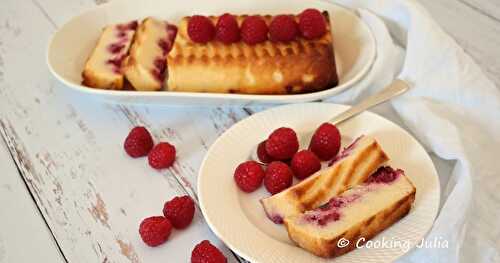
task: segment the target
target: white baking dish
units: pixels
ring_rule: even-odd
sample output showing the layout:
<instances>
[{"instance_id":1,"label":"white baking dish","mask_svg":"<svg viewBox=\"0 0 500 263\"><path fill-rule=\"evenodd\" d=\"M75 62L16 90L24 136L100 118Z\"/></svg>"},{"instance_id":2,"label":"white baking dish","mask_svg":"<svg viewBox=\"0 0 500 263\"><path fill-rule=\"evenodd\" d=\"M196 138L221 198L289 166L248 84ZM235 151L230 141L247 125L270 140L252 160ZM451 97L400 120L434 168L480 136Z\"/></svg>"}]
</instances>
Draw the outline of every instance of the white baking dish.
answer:
<instances>
[{"instance_id":1,"label":"white baking dish","mask_svg":"<svg viewBox=\"0 0 500 263\"><path fill-rule=\"evenodd\" d=\"M376 44L373 36L367 25L352 11L343 7L327 2L316 0L303 1L299 0L243 0L237 1L215 0L190 0L176 1L154 0L116 0L109 3L102 5L73 18L59 29L52 38L49 45L47 56L48 67L54 76L68 87L82 93L111 102L119 103L160 104L168 105L177 104L189 105L210 104L234 104L275 103L288 103L312 101L332 96L352 86L362 78L371 66L376 56ZM81 72L88 55L94 47L101 31L105 25L153 16L176 23L184 16L195 14L218 15L227 12L238 14L265 14L298 13L309 7L327 10L330 14L334 39L335 52L340 82L337 87L317 92L293 95L256 95L200 93L157 91L153 92L121 91L92 89L81 85Z\"/></svg>"}]
</instances>

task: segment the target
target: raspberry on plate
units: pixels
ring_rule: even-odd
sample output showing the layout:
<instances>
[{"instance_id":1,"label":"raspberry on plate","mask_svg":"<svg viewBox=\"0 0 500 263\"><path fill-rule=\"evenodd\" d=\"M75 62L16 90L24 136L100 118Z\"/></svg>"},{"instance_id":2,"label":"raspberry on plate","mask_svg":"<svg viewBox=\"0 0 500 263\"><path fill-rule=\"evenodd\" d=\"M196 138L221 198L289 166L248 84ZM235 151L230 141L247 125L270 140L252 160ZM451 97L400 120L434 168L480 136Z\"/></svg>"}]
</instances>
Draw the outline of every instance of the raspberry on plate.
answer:
<instances>
[{"instance_id":1,"label":"raspberry on plate","mask_svg":"<svg viewBox=\"0 0 500 263\"><path fill-rule=\"evenodd\" d=\"M236 42L240 40L240 32L238 24L236 18L232 15L227 13L221 16L220 16L215 27L215 29L216 39L226 44L228 44Z\"/></svg>"},{"instance_id":2,"label":"raspberry on plate","mask_svg":"<svg viewBox=\"0 0 500 263\"><path fill-rule=\"evenodd\" d=\"M259 188L262 183L265 174L263 169L262 169L261 165L254 161L246 161L246 162L239 164L234 173L234 179L239 188L243 191L249 193L254 191Z\"/></svg>"},{"instance_id":3,"label":"raspberry on plate","mask_svg":"<svg viewBox=\"0 0 500 263\"><path fill-rule=\"evenodd\" d=\"M195 246L192 252L191 257L191 263L226 263L227 259L218 248L211 244L209 240L205 240Z\"/></svg>"},{"instance_id":4,"label":"raspberry on plate","mask_svg":"<svg viewBox=\"0 0 500 263\"><path fill-rule=\"evenodd\" d=\"M318 127L314 133L310 142L309 149L315 153L320 159L324 160L328 160L336 156L340 148L341 136L339 131L336 126L329 123L324 123Z\"/></svg>"},{"instance_id":5,"label":"raspberry on plate","mask_svg":"<svg viewBox=\"0 0 500 263\"><path fill-rule=\"evenodd\" d=\"M291 164L291 168L296 178L300 179L304 179L308 177L321 169L321 164L320 160L312 151L308 150L302 150L297 152L292 159Z\"/></svg>"},{"instance_id":6,"label":"raspberry on plate","mask_svg":"<svg viewBox=\"0 0 500 263\"><path fill-rule=\"evenodd\" d=\"M294 40L298 34L299 30L298 31L298 26L293 16L287 15L279 15L274 17L269 27L270 40L277 42L281 41L282 42L288 42Z\"/></svg>"},{"instance_id":7,"label":"raspberry on plate","mask_svg":"<svg viewBox=\"0 0 500 263\"><path fill-rule=\"evenodd\" d=\"M174 228L179 229L183 229L190 225L193 219L195 210L195 205L193 200L189 196L185 195L180 197L174 197L172 200L168 201L164 204L163 213L166 218L169 219Z\"/></svg>"},{"instance_id":8,"label":"raspberry on plate","mask_svg":"<svg viewBox=\"0 0 500 263\"><path fill-rule=\"evenodd\" d=\"M319 10L315 9L305 9L299 16L299 29L303 37L307 39L313 39L318 38L322 36L326 33L326 22L324 17Z\"/></svg>"},{"instance_id":9,"label":"raspberry on plate","mask_svg":"<svg viewBox=\"0 0 500 263\"><path fill-rule=\"evenodd\" d=\"M244 42L250 45L252 45L266 41L268 38L268 28L264 20L259 16L248 16L243 20L241 27L241 37Z\"/></svg>"},{"instance_id":10,"label":"raspberry on plate","mask_svg":"<svg viewBox=\"0 0 500 263\"><path fill-rule=\"evenodd\" d=\"M129 133L125 140L124 144L124 148L128 155L134 158L140 157L148 155L148 154L153 147L153 140L149 132L146 128L141 126L137 126L132 129Z\"/></svg>"},{"instance_id":11,"label":"raspberry on plate","mask_svg":"<svg viewBox=\"0 0 500 263\"><path fill-rule=\"evenodd\" d=\"M148 156L148 159L150 166L156 169L161 169L170 167L174 162L176 157L176 150L174 146L166 142L162 142L153 147Z\"/></svg>"},{"instance_id":12,"label":"raspberry on plate","mask_svg":"<svg viewBox=\"0 0 500 263\"><path fill-rule=\"evenodd\" d=\"M169 220L162 216L153 216L144 219L141 223L139 228L139 232L142 239L148 246L154 247L162 244L166 242L171 232L172 226Z\"/></svg>"},{"instance_id":13,"label":"raspberry on plate","mask_svg":"<svg viewBox=\"0 0 500 263\"><path fill-rule=\"evenodd\" d=\"M268 154L273 158L277 160L288 160L292 158L294 154L298 151L299 145L297 135L293 129L284 127L281 127L272 132L268 138L265 147Z\"/></svg>"},{"instance_id":14,"label":"raspberry on plate","mask_svg":"<svg viewBox=\"0 0 500 263\"><path fill-rule=\"evenodd\" d=\"M267 152L266 149L266 142L267 140L260 142L257 148L257 155L259 160L263 163L269 163L274 160L273 159Z\"/></svg>"},{"instance_id":15,"label":"raspberry on plate","mask_svg":"<svg viewBox=\"0 0 500 263\"><path fill-rule=\"evenodd\" d=\"M192 41L199 43L205 43L213 39L215 35L215 28L211 20L204 16L198 15L194 15L189 19L188 26L187 30L188 34Z\"/></svg>"},{"instance_id":16,"label":"raspberry on plate","mask_svg":"<svg viewBox=\"0 0 500 263\"><path fill-rule=\"evenodd\" d=\"M291 186L293 182L293 173L288 165L280 161L274 161L269 164L266 170L264 180L264 184L269 193L273 195L282 191Z\"/></svg>"}]
</instances>

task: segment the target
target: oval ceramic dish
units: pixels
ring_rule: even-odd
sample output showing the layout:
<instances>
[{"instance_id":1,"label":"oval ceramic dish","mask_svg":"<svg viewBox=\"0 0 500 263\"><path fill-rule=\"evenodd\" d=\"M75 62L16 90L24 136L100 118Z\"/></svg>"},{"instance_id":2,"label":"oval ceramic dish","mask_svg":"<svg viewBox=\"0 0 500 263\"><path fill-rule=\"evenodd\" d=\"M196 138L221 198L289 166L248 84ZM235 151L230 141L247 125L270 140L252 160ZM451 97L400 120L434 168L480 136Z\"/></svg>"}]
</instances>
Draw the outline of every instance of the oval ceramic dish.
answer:
<instances>
[{"instance_id":1,"label":"oval ceramic dish","mask_svg":"<svg viewBox=\"0 0 500 263\"><path fill-rule=\"evenodd\" d=\"M73 18L59 29L54 35L50 42L47 55L47 62L51 72L57 79L68 87L82 93L116 103L161 104L167 105L178 104L236 104L265 103L286 103L311 101L329 97L351 87L361 79L372 65L376 55L376 47L375 40L368 26L352 11L343 7L323 1L281 0L270 1L260 0L248 0L236 1L214 0L209 1L197 0L169 1L157 0L116 0L93 9ZM228 12L236 14L266 14L299 13L303 10L310 7L326 10L330 13L335 50L336 61L340 79L340 83L337 87L317 92L294 95L255 95L176 92L161 91L149 92L104 90L92 89L81 85L81 73L86 60L96 43L102 28L107 25L152 16L163 19L176 24L182 17L195 14L212 15L218 15Z\"/></svg>"}]
</instances>

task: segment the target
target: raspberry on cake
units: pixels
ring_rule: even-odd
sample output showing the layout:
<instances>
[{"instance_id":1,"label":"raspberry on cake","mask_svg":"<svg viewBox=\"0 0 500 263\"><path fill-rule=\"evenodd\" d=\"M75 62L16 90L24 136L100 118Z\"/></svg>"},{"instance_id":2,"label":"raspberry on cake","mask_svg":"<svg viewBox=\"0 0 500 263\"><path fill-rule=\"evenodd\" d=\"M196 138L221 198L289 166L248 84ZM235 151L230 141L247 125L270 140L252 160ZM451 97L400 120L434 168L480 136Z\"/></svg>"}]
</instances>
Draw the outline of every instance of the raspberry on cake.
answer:
<instances>
[{"instance_id":1,"label":"raspberry on cake","mask_svg":"<svg viewBox=\"0 0 500 263\"><path fill-rule=\"evenodd\" d=\"M314 209L350 187L357 185L363 182L380 166L390 159L387 156L375 139L369 136L362 136L351 148L348 155L336 162L331 166L319 171L297 184L275 195L261 200L263 206L267 216L275 223L282 223L283 218L301 213L307 210Z\"/></svg>"},{"instance_id":2,"label":"raspberry on cake","mask_svg":"<svg viewBox=\"0 0 500 263\"><path fill-rule=\"evenodd\" d=\"M111 25L104 28L95 48L86 63L82 75L83 80L82 84L89 87L103 89L123 89L124 85L124 75L122 71L122 62L127 55L137 27L137 21L133 21L126 24Z\"/></svg>"},{"instance_id":3,"label":"raspberry on cake","mask_svg":"<svg viewBox=\"0 0 500 263\"><path fill-rule=\"evenodd\" d=\"M168 63L168 74L167 87L168 91L226 93L255 94L292 94L313 92L335 87L338 83L334 48L328 12L319 13L324 17L322 35L313 39L306 39L298 33L293 33L295 27L293 20L298 23L300 19L298 15L280 16L274 17L270 15L233 15L239 27L240 41L235 41L238 35L236 26L231 16L225 15L221 17L213 16L208 17L216 27L216 37L211 41L200 43L190 38L189 27L190 17L184 17L179 24L179 31L172 50L167 57Z\"/></svg>"},{"instance_id":4,"label":"raspberry on cake","mask_svg":"<svg viewBox=\"0 0 500 263\"><path fill-rule=\"evenodd\" d=\"M373 175L374 179L370 179L365 183L354 187L333 198L323 205L316 209L307 211L301 214L285 217L284 222L290 238L301 247L318 256L325 257L333 257L342 255L356 248L356 245L367 241L405 216L410 210L415 198L416 189L409 179L405 176L402 170L395 170L389 167L382 167ZM347 247L338 247L338 241L343 238L349 241ZM383 177L383 180L378 180L377 177Z\"/></svg>"},{"instance_id":5,"label":"raspberry on cake","mask_svg":"<svg viewBox=\"0 0 500 263\"><path fill-rule=\"evenodd\" d=\"M150 17L144 20L140 25L137 31L134 42L131 47L129 56L124 60L124 70L126 78L136 90L143 91L152 91L161 89L165 80L166 68L166 57L172 47L177 32L177 28L165 21L158 20Z\"/></svg>"}]
</instances>

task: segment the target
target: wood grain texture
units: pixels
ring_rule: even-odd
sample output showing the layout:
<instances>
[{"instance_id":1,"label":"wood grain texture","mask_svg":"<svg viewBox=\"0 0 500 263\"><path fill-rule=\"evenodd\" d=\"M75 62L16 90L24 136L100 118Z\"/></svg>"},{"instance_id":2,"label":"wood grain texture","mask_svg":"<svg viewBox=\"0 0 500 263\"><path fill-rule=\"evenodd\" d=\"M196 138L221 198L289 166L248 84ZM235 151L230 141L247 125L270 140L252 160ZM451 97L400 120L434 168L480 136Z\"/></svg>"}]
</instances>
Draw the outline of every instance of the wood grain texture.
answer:
<instances>
[{"instance_id":1,"label":"wood grain texture","mask_svg":"<svg viewBox=\"0 0 500 263\"><path fill-rule=\"evenodd\" d=\"M17 262L32 262L34 258L41 262L49 262L60 263L65 262L57 246L53 237L37 207L27 190L24 182L4 143L0 137L0 169L1 173L0 180L0 198L2 206L0 213L1 222L0 227L0 263ZM30 250L30 254L25 252Z\"/></svg>"}]
</instances>

